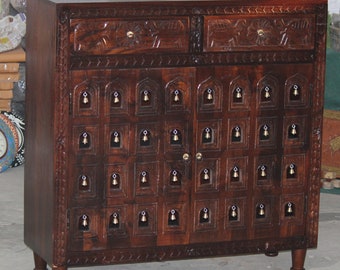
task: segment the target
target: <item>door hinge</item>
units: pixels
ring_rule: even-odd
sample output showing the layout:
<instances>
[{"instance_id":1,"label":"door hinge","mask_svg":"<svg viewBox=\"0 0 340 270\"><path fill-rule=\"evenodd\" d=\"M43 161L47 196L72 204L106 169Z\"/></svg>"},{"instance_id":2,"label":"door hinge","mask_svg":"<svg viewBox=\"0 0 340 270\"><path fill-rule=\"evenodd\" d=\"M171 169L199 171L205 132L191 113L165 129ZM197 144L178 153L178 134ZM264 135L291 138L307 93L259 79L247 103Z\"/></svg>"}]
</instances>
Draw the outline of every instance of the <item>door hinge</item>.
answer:
<instances>
[{"instance_id":1,"label":"door hinge","mask_svg":"<svg viewBox=\"0 0 340 270\"><path fill-rule=\"evenodd\" d=\"M70 227L70 211L71 210L67 209L67 213L66 216L67 220L66 221L67 229L71 228Z\"/></svg>"},{"instance_id":2,"label":"door hinge","mask_svg":"<svg viewBox=\"0 0 340 270\"><path fill-rule=\"evenodd\" d=\"M72 115L73 105L73 98L72 93L69 93L69 115Z\"/></svg>"}]
</instances>

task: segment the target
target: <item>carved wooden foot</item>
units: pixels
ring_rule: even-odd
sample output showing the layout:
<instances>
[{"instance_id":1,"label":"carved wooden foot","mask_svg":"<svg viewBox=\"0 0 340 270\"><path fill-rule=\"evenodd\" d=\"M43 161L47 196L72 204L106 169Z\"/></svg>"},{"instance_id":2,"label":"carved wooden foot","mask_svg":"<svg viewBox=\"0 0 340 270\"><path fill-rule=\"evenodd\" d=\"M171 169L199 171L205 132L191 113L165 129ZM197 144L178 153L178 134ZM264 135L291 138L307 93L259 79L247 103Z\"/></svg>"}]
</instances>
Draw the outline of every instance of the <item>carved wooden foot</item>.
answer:
<instances>
[{"instance_id":1,"label":"carved wooden foot","mask_svg":"<svg viewBox=\"0 0 340 270\"><path fill-rule=\"evenodd\" d=\"M43 260L40 256L35 253L34 254L34 260L35 266L34 270L47 270L47 265L46 261Z\"/></svg>"},{"instance_id":2,"label":"carved wooden foot","mask_svg":"<svg viewBox=\"0 0 340 270\"><path fill-rule=\"evenodd\" d=\"M296 250L292 250L292 266L291 270L305 270L304 265L306 253L307 250L305 249L298 249Z\"/></svg>"}]
</instances>

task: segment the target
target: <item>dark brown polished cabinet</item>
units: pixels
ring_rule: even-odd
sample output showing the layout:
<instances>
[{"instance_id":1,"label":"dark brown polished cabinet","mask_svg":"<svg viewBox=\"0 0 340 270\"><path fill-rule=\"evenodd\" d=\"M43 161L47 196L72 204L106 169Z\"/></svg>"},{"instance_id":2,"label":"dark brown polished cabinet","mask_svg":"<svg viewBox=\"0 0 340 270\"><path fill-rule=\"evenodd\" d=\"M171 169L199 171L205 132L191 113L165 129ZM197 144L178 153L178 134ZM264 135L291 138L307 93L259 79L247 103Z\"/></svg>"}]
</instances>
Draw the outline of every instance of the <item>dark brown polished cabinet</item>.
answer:
<instances>
[{"instance_id":1,"label":"dark brown polished cabinet","mask_svg":"<svg viewBox=\"0 0 340 270\"><path fill-rule=\"evenodd\" d=\"M306 249L316 247L318 230L320 155L324 81L325 41L327 14L326 0L285 1L272 0L240 1L63 1L31 0L28 4L27 67L27 160L25 168L25 242L34 252L36 270L46 269L46 263L54 269L63 270L75 266L133 263L150 261L258 253L274 256L281 250L292 250L293 270L303 270Z\"/></svg>"}]
</instances>

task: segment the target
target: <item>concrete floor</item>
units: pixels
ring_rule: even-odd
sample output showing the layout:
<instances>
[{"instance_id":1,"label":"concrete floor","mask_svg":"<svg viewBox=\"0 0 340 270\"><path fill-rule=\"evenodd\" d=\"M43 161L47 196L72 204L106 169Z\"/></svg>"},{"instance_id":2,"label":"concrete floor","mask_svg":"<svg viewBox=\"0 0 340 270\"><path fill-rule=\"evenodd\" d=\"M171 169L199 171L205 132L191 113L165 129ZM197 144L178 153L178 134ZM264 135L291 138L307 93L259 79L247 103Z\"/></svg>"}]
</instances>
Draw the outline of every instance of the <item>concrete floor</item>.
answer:
<instances>
[{"instance_id":1,"label":"concrete floor","mask_svg":"<svg viewBox=\"0 0 340 270\"><path fill-rule=\"evenodd\" d=\"M34 266L32 253L30 249L26 247L23 241L23 179L24 165L16 168L12 168L0 174L0 270L32 270ZM150 263L129 265L109 266L86 268L78 268L84 270L139 270L143 269L154 270L196 269L197 270L256 270L262 269L281 270L288 270L291 266L291 261L290 252L281 252L277 257L271 258L261 255L255 255L192 260ZM306 270L340 270L340 195L334 195L321 193L321 199L319 243L318 249L308 250L305 265Z\"/></svg>"}]
</instances>

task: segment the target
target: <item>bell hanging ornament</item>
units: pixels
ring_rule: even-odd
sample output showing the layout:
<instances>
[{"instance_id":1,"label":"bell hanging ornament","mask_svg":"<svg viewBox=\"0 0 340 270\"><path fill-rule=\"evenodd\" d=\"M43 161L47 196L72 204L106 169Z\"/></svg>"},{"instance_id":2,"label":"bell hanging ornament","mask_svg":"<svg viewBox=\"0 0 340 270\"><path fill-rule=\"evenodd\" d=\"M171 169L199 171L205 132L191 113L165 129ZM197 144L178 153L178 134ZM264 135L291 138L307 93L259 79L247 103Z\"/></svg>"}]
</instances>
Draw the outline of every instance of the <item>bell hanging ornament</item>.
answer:
<instances>
[{"instance_id":1,"label":"bell hanging ornament","mask_svg":"<svg viewBox=\"0 0 340 270\"><path fill-rule=\"evenodd\" d=\"M203 217L201 217L205 220L209 219L208 209L206 208L204 208L203 211Z\"/></svg>"},{"instance_id":2,"label":"bell hanging ornament","mask_svg":"<svg viewBox=\"0 0 340 270\"><path fill-rule=\"evenodd\" d=\"M147 174L144 170L141 174L142 178L141 176L141 183L143 183L143 184L147 183L147 176L146 178Z\"/></svg>"},{"instance_id":3,"label":"bell hanging ornament","mask_svg":"<svg viewBox=\"0 0 340 270\"><path fill-rule=\"evenodd\" d=\"M112 218L112 224L115 225L119 224L118 214L117 213L113 213Z\"/></svg>"},{"instance_id":4,"label":"bell hanging ornament","mask_svg":"<svg viewBox=\"0 0 340 270\"><path fill-rule=\"evenodd\" d=\"M232 206L231 209L231 217L234 218L237 216L236 208L237 210L236 206Z\"/></svg>"},{"instance_id":5,"label":"bell hanging ornament","mask_svg":"<svg viewBox=\"0 0 340 270\"><path fill-rule=\"evenodd\" d=\"M111 177L112 177L112 184L113 186L117 186L119 184L118 179L118 178L117 174L113 173Z\"/></svg>"},{"instance_id":6,"label":"bell hanging ornament","mask_svg":"<svg viewBox=\"0 0 340 270\"><path fill-rule=\"evenodd\" d=\"M171 210L170 213L170 219L171 221L175 221L177 219L175 213L176 215L176 211L175 210Z\"/></svg>"},{"instance_id":7,"label":"bell hanging ornament","mask_svg":"<svg viewBox=\"0 0 340 270\"><path fill-rule=\"evenodd\" d=\"M149 92L145 90L143 93L143 100L144 102L148 102L149 100Z\"/></svg>"},{"instance_id":8,"label":"bell hanging ornament","mask_svg":"<svg viewBox=\"0 0 340 270\"><path fill-rule=\"evenodd\" d=\"M177 173L178 175L177 171L173 171L172 174L172 179L171 179L173 183L174 183L178 182L178 178Z\"/></svg>"},{"instance_id":9,"label":"bell hanging ornament","mask_svg":"<svg viewBox=\"0 0 340 270\"><path fill-rule=\"evenodd\" d=\"M213 96L212 91L213 93L212 89L208 88L210 89L207 89L207 100L212 100L213 98Z\"/></svg>"},{"instance_id":10,"label":"bell hanging ornament","mask_svg":"<svg viewBox=\"0 0 340 270\"><path fill-rule=\"evenodd\" d=\"M147 218L146 213L147 212L143 211L141 213L140 221L144 223L147 222Z\"/></svg>"},{"instance_id":11,"label":"bell hanging ornament","mask_svg":"<svg viewBox=\"0 0 340 270\"><path fill-rule=\"evenodd\" d=\"M88 181L86 176L84 175L80 178L82 179L81 184L82 187L87 187L88 185Z\"/></svg>"},{"instance_id":12,"label":"bell hanging ornament","mask_svg":"<svg viewBox=\"0 0 340 270\"><path fill-rule=\"evenodd\" d=\"M118 92L114 92L113 96L114 95L113 103L116 104L120 102L119 95L119 93Z\"/></svg>"},{"instance_id":13,"label":"bell hanging ornament","mask_svg":"<svg viewBox=\"0 0 340 270\"><path fill-rule=\"evenodd\" d=\"M88 135L86 132L82 134L82 144L84 145L88 144Z\"/></svg>"},{"instance_id":14,"label":"bell hanging ornament","mask_svg":"<svg viewBox=\"0 0 340 270\"><path fill-rule=\"evenodd\" d=\"M89 102L88 93L87 92L83 92L82 97L83 95L82 103L84 104L88 104Z\"/></svg>"},{"instance_id":15,"label":"bell hanging ornament","mask_svg":"<svg viewBox=\"0 0 340 270\"><path fill-rule=\"evenodd\" d=\"M238 127L235 127L234 132L234 136L235 138L239 138L241 136L240 127L236 126Z\"/></svg>"}]
</instances>

